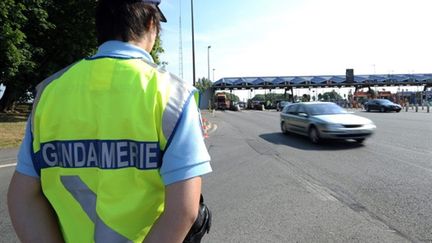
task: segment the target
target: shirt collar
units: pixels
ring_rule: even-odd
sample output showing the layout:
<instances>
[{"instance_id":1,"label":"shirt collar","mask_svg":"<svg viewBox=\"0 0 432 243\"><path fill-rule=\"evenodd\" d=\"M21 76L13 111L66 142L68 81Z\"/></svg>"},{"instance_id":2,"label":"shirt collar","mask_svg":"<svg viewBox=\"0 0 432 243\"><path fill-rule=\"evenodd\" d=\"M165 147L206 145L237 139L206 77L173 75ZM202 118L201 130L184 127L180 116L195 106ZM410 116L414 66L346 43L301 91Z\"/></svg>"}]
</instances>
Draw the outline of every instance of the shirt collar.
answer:
<instances>
[{"instance_id":1,"label":"shirt collar","mask_svg":"<svg viewBox=\"0 0 432 243\"><path fill-rule=\"evenodd\" d=\"M130 58L142 58L152 63L154 63L152 56L145 50L135 45L125 42L115 40L111 40L106 42L105 42L100 46L99 47L97 52L92 58L105 57L109 57Z\"/></svg>"}]
</instances>

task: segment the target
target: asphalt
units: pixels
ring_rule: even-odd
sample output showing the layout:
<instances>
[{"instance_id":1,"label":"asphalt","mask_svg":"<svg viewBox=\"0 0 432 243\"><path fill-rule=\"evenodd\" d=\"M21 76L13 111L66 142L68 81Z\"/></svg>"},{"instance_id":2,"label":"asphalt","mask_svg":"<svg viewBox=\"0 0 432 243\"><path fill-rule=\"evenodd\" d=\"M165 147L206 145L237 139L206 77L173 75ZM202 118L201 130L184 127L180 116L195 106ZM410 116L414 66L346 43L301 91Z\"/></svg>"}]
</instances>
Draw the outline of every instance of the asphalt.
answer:
<instances>
[{"instance_id":1,"label":"asphalt","mask_svg":"<svg viewBox=\"0 0 432 243\"><path fill-rule=\"evenodd\" d=\"M18 148L2 148L4 149L0 149L0 166L13 163L16 163L16 157L18 152Z\"/></svg>"},{"instance_id":2,"label":"asphalt","mask_svg":"<svg viewBox=\"0 0 432 243\"><path fill-rule=\"evenodd\" d=\"M203 122L203 127L206 137L210 136L217 129L217 125L211 122L211 118L215 116L215 111L208 110L204 108L201 112ZM16 156L18 152L18 148L0 148L0 166L7 164L16 163ZM425 105L424 107L408 107L407 110L405 106L401 112L420 113L432 113L432 106L428 109ZM346 110L354 112L357 111L362 111L362 109L348 109Z\"/></svg>"}]
</instances>

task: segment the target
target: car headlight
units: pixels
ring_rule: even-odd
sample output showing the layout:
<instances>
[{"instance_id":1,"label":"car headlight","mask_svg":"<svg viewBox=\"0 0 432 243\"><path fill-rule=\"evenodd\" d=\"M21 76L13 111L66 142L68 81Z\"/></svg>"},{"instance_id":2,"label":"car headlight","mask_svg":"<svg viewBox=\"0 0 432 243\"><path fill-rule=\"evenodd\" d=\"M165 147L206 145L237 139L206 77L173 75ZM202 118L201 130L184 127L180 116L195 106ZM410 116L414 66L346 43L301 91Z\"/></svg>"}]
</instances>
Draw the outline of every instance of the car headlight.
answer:
<instances>
[{"instance_id":1,"label":"car headlight","mask_svg":"<svg viewBox=\"0 0 432 243\"><path fill-rule=\"evenodd\" d=\"M363 128L368 129L375 129L376 127L376 125L371 121L369 121L363 125Z\"/></svg>"}]
</instances>

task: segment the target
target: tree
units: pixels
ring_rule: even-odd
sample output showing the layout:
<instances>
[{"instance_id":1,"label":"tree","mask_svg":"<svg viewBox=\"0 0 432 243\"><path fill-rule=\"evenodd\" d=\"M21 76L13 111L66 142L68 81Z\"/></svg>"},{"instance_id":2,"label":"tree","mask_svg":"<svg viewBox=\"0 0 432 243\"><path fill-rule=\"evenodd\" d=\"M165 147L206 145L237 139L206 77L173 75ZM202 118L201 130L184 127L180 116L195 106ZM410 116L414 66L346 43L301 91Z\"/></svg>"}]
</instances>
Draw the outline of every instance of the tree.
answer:
<instances>
[{"instance_id":1,"label":"tree","mask_svg":"<svg viewBox=\"0 0 432 243\"><path fill-rule=\"evenodd\" d=\"M219 93L224 93L229 100L231 101L238 102L240 100L239 97L231 93L225 92L221 92Z\"/></svg>"},{"instance_id":2,"label":"tree","mask_svg":"<svg viewBox=\"0 0 432 243\"><path fill-rule=\"evenodd\" d=\"M257 94L251 99L254 101L265 101L265 95L261 94Z\"/></svg>"},{"instance_id":3,"label":"tree","mask_svg":"<svg viewBox=\"0 0 432 243\"><path fill-rule=\"evenodd\" d=\"M321 95L318 95L319 99L322 99L326 101L332 101L341 100L342 98L343 97L334 90L330 91L332 92L326 92L320 96Z\"/></svg>"},{"instance_id":4,"label":"tree","mask_svg":"<svg viewBox=\"0 0 432 243\"><path fill-rule=\"evenodd\" d=\"M0 83L4 83L7 87L4 95L0 102L0 110L13 110L16 102L26 98L28 91L34 91L35 86L45 78L78 60L93 55L97 48L97 40L95 32L95 23L94 14L97 1L79 0L60 1L44 0L1 0L0 5L0 54ZM157 38L151 55L156 63L160 64L159 54L164 52L161 41Z\"/></svg>"},{"instance_id":5,"label":"tree","mask_svg":"<svg viewBox=\"0 0 432 243\"><path fill-rule=\"evenodd\" d=\"M302 97L302 102L309 102L311 98L310 95L306 94L303 94Z\"/></svg>"},{"instance_id":6,"label":"tree","mask_svg":"<svg viewBox=\"0 0 432 243\"><path fill-rule=\"evenodd\" d=\"M274 93L269 93L267 94L256 94L252 99L252 100L257 101L271 101L269 102L274 103L281 100L286 100L286 98L284 94Z\"/></svg>"},{"instance_id":7,"label":"tree","mask_svg":"<svg viewBox=\"0 0 432 243\"><path fill-rule=\"evenodd\" d=\"M204 78L198 79L198 80L195 85L195 87L201 92L199 93L203 93L210 88L211 88L213 83L209 79L202 77Z\"/></svg>"},{"instance_id":8,"label":"tree","mask_svg":"<svg viewBox=\"0 0 432 243\"><path fill-rule=\"evenodd\" d=\"M377 96L377 92L369 87L368 91L367 92L368 96L372 99L375 99Z\"/></svg>"},{"instance_id":9,"label":"tree","mask_svg":"<svg viewBox=\"0 0 432 243\"><path fill-rule=\"evenodd\" d=\"M159 56L160 54L164 53L164 50L162 46L162 42L160 38L160 36L158 36L155 41L155 43L152 50L150 54L152 57L154 61L157 65L159 65L163 63L167 64L167 62L161 62Z\"/></svg>"},{"instance_id":10,"label":"tree","mask_svg":"<svg viewBox=\"0 0 432 243\"><path fill-rule=\"evenodd\" d=\"M226 93L229 100L236 102L238 102L240 100L239 97L231 93Z\"/></svg>"},{"instance_id":11,"label":"tree","mask_svg":"<svg viewBox=\"0 0 432 243\"><path fill-rule=\"evenodd\" d=\"M48 15L45 9L50 2L39 0L32 1L18 0L4 0L0 2L0 34L1 38L0 47L0 76L0 83L4 83L7 87L3 97L0 101L0 110L14 109L15 101L26 95L26 91L31 87L31 74L36 71L37 66L35 60L35 55L42 52L41 48L32 42L39 34L39 39L45 36L40 32L47 32L53 28L53 25L48 22Z\"/></svg>"}]
</instances>

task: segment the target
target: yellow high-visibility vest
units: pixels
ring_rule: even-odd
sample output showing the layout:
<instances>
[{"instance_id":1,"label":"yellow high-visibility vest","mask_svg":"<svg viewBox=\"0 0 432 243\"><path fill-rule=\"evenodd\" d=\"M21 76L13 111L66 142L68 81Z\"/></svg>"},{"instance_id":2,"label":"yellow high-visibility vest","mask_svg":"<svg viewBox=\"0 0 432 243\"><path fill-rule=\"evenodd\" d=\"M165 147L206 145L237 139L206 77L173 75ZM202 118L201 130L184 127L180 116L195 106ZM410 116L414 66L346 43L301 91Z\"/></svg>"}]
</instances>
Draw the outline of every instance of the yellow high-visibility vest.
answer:
<instances>
[{"instance_id":1,"label":"yellow high-visibility vest","mask_svg":"<svg viewBox=\"0 0 432 243\"><path fill-rule=\"evenodd\" d=\"M142 242L152 226L164 209L164 186L159 171L161 165L163 152L169 143L185 105L196 94L196 89L168 73L157 69L155 65L140 59L97 58L82 60L60 71L42 82L39 86L31 117L33 141L32 146L35 165L40 175L43 192L57 213L64 238L67 242L77 243L94 242Z\"/></svg>"}]
</instances>

